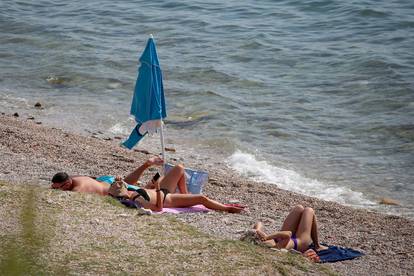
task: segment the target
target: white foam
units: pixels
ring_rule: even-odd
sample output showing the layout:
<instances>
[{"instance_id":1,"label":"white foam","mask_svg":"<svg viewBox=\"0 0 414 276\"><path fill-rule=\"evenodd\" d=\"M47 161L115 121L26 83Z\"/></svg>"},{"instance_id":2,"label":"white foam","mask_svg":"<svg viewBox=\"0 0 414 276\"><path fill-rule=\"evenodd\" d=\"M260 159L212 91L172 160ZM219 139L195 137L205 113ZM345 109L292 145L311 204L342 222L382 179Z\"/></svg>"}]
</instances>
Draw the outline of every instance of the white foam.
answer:
<instances>
[{"instance_id":1,"label":"white foam","mask_svg":"<svg viewBox=\"0 0 414 276\"><path fill-rule=\"evenodd\" d=\"M7 89L2 89L0 93L0 104L5 107L10 108L12 109L16 107L19 108L26 108L30 107L30 105L28 99L21 97L13 96L11 95L11 91ZM4 94L3 92L4 90Z\"/></svg>"},{"instance_id":2,"label":"white foam","mask_svg":"<svg viewBox=\"0 0 414 276\"><path fill-rule=\"evenodd\" d=\"M109 132L115 135L127 135L131 131L131 127L128 127L124 125L121 123L116 123L116 124L109 128Z\"/></svg>"},{"instance_id":3,"label":"white foam","mask_svg":"<svg viewBox=\"0 0 414 276\"><path fill-rule=\"evenodd\" d=\"M330 184L327 184L314 179L309 179L294 171L277 167L269 164L265 161L260 161L256 160L255 156L250 154L241 152L240 150L236 150L236 152L229 157L227 161L231 167L243 175L248 177L256 181L265 182L275 184L282 189L289 190L298 193L330 201L334 201L343 204L361 207L371 206L375 204L364 197L362 193L354 191L346 187L341 187Z\"/></svg>"}]
</instances>

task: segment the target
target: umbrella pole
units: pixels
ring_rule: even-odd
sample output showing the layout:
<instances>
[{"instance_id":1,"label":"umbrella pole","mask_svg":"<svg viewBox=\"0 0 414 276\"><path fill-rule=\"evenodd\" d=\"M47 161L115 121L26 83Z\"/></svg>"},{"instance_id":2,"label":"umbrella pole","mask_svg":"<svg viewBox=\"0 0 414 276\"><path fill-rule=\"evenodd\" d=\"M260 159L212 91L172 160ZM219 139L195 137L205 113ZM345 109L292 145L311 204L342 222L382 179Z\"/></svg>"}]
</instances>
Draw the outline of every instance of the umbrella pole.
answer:
<instances>
[{"instance_id":1,"label":"umbrella pole","mask_svg":"<svg viewBox=\"0 0 414 276\"><path fill-rule=\"evenodd\" d=\"M162 152L162 159L164 160L164 164L166 164L165 153L164 137L163 132L163 122L161 118L160 123L160 136ZM165 173L165 169L163 165L163 167L161 171L163 176Z\"/></svg>"}]
</instances>

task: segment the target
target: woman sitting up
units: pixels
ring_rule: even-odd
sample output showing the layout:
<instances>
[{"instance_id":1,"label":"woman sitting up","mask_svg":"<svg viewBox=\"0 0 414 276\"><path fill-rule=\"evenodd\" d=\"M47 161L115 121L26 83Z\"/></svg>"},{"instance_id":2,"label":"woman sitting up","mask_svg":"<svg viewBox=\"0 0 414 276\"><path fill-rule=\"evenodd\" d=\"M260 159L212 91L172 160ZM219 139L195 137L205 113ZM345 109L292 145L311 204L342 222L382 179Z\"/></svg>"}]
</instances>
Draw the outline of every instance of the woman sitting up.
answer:
<instances>
[{"instance_id":1,"label":"woman sitting up","mask_svg":"<svg viewBox=\"0 0 414 276\"><path fill-rule=\"evenodd\" d=\"M319 244L317 224L315 213L313 209L308 207L304 208L302 205L298 205L293 208L284 221L280 231L267 235L263 230L263 224L259 221L254 225L254 229L257 235L266 245L280 249L284 248L289 250L293 249L302 253L307 257L316 262L318 262L319 258L314 250L309 247L313 247L317 252L328 248Z\"/></svg>"}]
</instances>

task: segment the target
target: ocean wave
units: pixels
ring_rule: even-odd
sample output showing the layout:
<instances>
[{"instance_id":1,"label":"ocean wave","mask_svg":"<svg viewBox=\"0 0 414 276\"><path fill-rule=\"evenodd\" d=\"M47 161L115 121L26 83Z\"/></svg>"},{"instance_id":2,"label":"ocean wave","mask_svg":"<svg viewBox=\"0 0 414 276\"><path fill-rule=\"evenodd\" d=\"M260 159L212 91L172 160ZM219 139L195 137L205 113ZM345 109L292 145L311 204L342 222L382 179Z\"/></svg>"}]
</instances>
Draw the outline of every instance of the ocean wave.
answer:
<instances>
[{"instance_id":1,"label":"ocean wave","mask_svg":"<svg viewBox=\"0 0 414 276\"><path fill-rule=\"evenodd\" d=\"M368 8L364 8L366 9L362 9L358 12L360 16L367 17L371 17L384 18L389 16L390 14L389 12L376 10L377 9Z\"/></svg>"},{"instance_id":2,"label":"ocean wave","mask_svg":"<svg viewBox=\"0 0 414 276\"><path fill-rule=\"evenodd\" d=\"M256 181L265 182L274 184L283 189L310 196L319 198L325 200L338 202L344 204L361 207L377 205L368 199L360 192L354 191L346 187L342 187L331 184L324 183L315 179L309 179L292 170L277 167L272 165L265 161L258 161L254 155L243 152L237 149L228 159L227 161L230 166L244 176L248 177Z\"/></svg>"}]
</instances>

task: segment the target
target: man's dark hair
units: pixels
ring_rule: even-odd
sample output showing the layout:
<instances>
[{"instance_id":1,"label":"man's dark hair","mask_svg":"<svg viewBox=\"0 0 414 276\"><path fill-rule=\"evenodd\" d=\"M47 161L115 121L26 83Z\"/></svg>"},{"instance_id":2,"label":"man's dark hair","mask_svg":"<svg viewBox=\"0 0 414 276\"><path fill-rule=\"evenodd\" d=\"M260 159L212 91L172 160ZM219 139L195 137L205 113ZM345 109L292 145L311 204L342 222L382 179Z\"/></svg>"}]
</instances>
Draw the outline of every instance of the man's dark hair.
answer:
<instances>
[{"instance_id":1,"label":"man's dark hair","mask_svg":"<svg viewBox=\"0 0 414 276\"><path fill-rule=\"evenodd\" d=\"M53 182L51 183L60 183L64 182L69 179L69 175L67 173L63 172L58 172L60 173L56 173L53 177L51 181Z\"/></svg>"}]
</instances>

